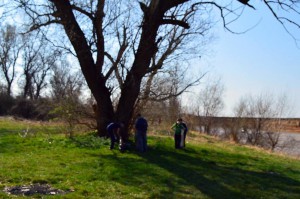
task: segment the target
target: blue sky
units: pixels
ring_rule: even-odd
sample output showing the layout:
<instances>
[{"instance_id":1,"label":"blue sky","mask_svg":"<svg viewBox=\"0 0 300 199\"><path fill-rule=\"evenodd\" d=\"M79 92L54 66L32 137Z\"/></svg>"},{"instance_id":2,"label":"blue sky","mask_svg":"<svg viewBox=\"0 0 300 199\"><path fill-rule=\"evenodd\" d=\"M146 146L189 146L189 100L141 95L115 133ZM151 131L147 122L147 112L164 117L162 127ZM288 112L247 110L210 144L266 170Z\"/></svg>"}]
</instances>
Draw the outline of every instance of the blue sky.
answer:
<instances>
[{"instance_id":1,"label":"blue sky","mask_svg":"<svg viewBox=\"0 0 300 199\"><path fill-rule=\"evenodd\" d=\"M243 31L255 26L255 27L243 34L236 35L224 30L224 28L220 26L216 28L216 34L218 38L214 45L212 45L213 54L207 58L209 63L215 72L221 76L225 87L225 93L224 97L225 107L223 114L228 115L232 113L233 106L237 103L240 98L249 94L254 95L267 92L277 95L286 94L289 100L289 104L292 108L291 117L300 117L300 47L297 47L295 41L284 29L267 10L258 6L262 3L257 3L256 10L246 8L242 18L233 24L234 31ZM294 36L300 39L300 30L294 32ZM295 20L300 22L299 16ZM297 44L300 46L300 42Z\"/></svg>"}]
</instances>

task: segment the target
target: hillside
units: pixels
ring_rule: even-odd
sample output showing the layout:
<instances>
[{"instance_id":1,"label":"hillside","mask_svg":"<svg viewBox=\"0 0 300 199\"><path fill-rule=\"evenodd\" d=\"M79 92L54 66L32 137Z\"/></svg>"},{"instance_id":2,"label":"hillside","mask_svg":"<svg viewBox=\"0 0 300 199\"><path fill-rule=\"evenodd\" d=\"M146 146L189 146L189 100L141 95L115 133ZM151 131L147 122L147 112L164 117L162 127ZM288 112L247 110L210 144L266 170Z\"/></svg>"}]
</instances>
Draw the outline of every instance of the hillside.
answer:
<instances>
[{"instance_id":1,"label":"hillside","mask_svg":"<svg viewBox=\"0 0 300 199\"><path fill-rule=\"evenodd\" d=\"M175 150L172 136L153 135L149 136L149 152L140 154L136 152L133 147L125 153L121 153L117 150L108 150L109 141L96 137L92 134L81 135L70 139L61 133L59 126L50 125L31 124L30 128L32 133L25 136L19 133L30 124L18 122L0 120L0 198L16 198L16 195L9 195L5 193L13 187L34 185L43 188L48 186L57 191L57 195L45 195L46 193L38 193L29 197L33 198L116 198L226 198L230 199L239 198L300 198L300 168L299 159L272 154L259 149L235 145L229 142L222 142L210 136L202 135L190 138L185 150Z\"/></svg>"}]
</instances>

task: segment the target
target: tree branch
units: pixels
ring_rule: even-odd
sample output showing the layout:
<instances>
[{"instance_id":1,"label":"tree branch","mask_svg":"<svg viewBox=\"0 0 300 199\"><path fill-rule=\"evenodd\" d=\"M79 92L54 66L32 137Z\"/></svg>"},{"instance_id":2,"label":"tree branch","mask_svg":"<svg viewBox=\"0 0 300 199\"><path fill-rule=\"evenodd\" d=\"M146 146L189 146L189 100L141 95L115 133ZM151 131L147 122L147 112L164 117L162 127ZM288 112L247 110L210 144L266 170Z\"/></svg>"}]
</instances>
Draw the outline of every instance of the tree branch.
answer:
<instances>
[{"instance_id":1,"label":"tree branch","mask_svg":"<svg viewBox=\"0 0 300 199\"><path fill-rule=\"evenodd\" d=\"M161 23L162 24L167 24L178 25L186 29L189 29L190 28L189 24L185 22L180 20L170 19L163 19Z\"/></svg>"},{"instance_id":2,"label":"tree branch","mask_svg":"<svg viewBox=\"0 0 300 199\"><path fill-rule=\"evenodd\" d=\"M127 29L124 25L123 30L123 36L121 40L120 36L121 37L119 33L117 31L117 35L119 42L120 40L120 48L119 50L115 62L112 56L106 52L105 53L105 54L110 61L111 61L112 65L110 69L105 76L105 80L107 80L110 76L113 71L115 71L115 74L117 79L119 83L120 88L123 82L122 78L119 71L118 66L128 46L127 36L126 29Z\"/></svg>"},{"instance_id":3,"label":"tree branch","mask_svg":"<svg viewBox=\"0 0 300 199\"><path fill-rule=\"evenodd\" d=\"M71 8L85 15L93 21L94 19L93 15L90 13L81 8L74 5L74 4L70 6L73 7Z\"/></svg>"},{"instance_id":4,"label":"tree branch","mask_svg":"<svg viewBox=\"0 0 300 199\"><path fill-rule=\"evenodd\" d=\"M40 29L42 27L49 26L47 25L54 24L61 24L61 21L59 20L50 20L52 21L48 21L44 23L37 24L33 24L28 31L27 31L22 34L25 34L33 31L36 30Z\"/></svg>"}]
</instances>

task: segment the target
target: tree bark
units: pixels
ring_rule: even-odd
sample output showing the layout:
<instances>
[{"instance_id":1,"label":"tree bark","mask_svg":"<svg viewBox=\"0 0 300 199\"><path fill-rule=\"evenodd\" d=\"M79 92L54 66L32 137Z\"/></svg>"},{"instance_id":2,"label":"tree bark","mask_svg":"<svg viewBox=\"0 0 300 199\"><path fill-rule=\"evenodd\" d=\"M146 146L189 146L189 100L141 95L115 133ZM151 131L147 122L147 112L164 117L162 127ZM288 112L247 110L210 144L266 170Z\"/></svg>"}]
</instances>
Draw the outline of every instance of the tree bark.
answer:
<instances>
[{"instance_id":1,"label":"tree bark","mask_svg":"<svg viewBox=\"0 0 300 199\"><path fill-rule=\"evenodd\" d=\"M96 116L97 124L97 128L99 136L106 136L106 125L110 122L114 120L114 112L112 102L110 98L111 94L107 87L105 85L105 80L99 69L103 63L104 52L98 52L97 58L97 62L94 64L93 56L88 45L84 35L78 24L72 11L72 8L69 1L53 0L53 2L57 9L57 14L59 17L67 35L75 51L81 67L81 69L86 80L87 84L96 100L97 104L97 112ZM99 42L98 41L98 46L99 50L104 48L104 44Z\"/></svg>"},{"instance_id":2,"label":"tree bark","mask_svg":"<svg viewBox=\"0 0 300 199\"><path fill-rule=\"evenodd\" d=\"M118 119L124 122L125 127L121 134L121 138L126 141L129 136L129 127L130 121L133 115L134 107L137 100L140 92L141 84L142 79L146 74L150 64L152 56L157 52L157 48L156 39L158 29L161 24L165 10L165 6L159 5L158 1L152 1L149 7L144 12L144 19L142 27L142 32L140 41L135 58L135 60L130 71L127 75L125 81L121 90L121 95L117 109L116 114Z\"/></svg>"}]
</instances>

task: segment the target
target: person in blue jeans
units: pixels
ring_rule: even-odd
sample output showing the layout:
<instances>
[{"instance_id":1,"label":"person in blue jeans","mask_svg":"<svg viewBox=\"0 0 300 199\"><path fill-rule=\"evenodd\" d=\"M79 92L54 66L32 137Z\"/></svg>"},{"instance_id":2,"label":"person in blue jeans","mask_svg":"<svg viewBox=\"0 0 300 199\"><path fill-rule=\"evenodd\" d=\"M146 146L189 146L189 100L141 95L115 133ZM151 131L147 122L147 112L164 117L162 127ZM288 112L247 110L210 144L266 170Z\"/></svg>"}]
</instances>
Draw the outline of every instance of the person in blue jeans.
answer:
<instances>
[{"instance_id":1,"label":"person in blue jeans","mask_svg":"<svg viewBox=\"0 0 300 199\"><path fill-rule=\"evenodd\" d=\"M146 119L141 116L143 115L139 114L138 113L135 123L135 133L136 149L140 152L146 152L147 150L147 132L148 124Z\"/></svg>"},{"instance_id":2,"label":"person in blue jeans","mask_svg":"<svg viewBox=\"0 0 300 199\"><path fill-rule=\"evenodd\" d=\"M108 125L106 129L110 138L111 143L110 144L110 148L111 150L114 149L115 142L119 142L118 141L120 137L120 130L123 126L123 124L122 123L112 122L109 124Z\"/></svg>"}]
</instances>

